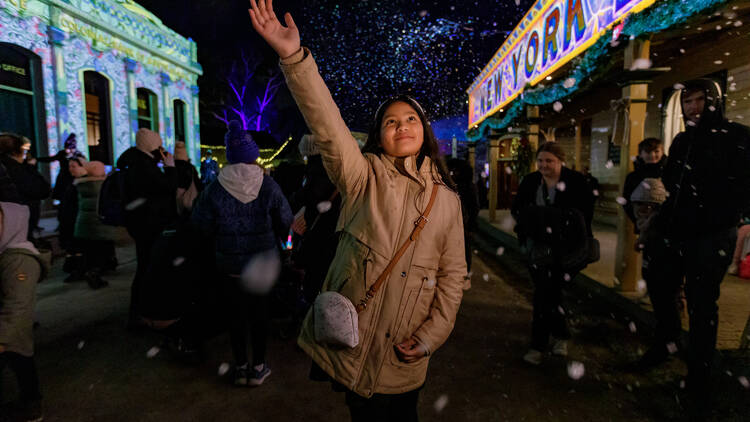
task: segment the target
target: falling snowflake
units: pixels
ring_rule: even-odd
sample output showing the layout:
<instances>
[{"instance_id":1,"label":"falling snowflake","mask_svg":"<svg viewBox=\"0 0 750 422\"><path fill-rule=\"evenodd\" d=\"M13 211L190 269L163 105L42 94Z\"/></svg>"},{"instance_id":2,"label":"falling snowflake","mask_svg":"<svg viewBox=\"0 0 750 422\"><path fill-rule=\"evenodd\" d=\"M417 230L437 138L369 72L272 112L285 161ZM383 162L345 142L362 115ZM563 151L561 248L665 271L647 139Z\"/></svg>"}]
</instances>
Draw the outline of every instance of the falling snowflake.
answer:
<instances>
[{"instance_id":1,"label":"falling snowflake","mask_svg":"<svg viewBox=\"0 0 750 422\"><path fill-rule=\"evenodd\" d=\"M673 85L673 88L676 90L681 90L685 88L685 86L684 85L680 83L677 83Z\"/></svg>"},{"instance_id":2,"label":"falling snowflake","mask_svg":"<svg viewBox=\"0 0 750 422\"><path fill-rule=\"evenodd\" d=\"M490 277L489 274L485 273L482 277L484 281L489 281Z\"/></svg>"},{"instance_id":3,"label":"falling snowflake","mask_svg":"<svg viewBox=\"0 0 750 422\"><path fill-rule=\"evenodd\" d=\"M218 369L218 375L221 376L225 375L229 370L230 369L230 365L226 362L221 364L220 365Z\"/></svg>"},{"instance_id":4,"label":"falling snowflake","mask_svg":"<svg viewBox=\"0 0 750 422\"><path fill-rule=\"evenodd\" d=\"M721 248L718 252L719 255L723 257L727 255L727 253L722 249Z\"/></svg>"},{"instance_id":5,"label":"falling snowflake","mask_svg":"<svg viewBox=\"0 0 750 422\"><path fill-rule=\"evenodd\" d=\"M498 247L496 251L496 254L499 256L503 255L505 250L504 247L500 246L502 247Z\"/></svg>"},{"instance_id":6,"label":"falling snowflake","mask_svg":"<svg viewBox=\"0 0 750 422\"><path fill-rule=\"evenodd\" d=\"M512 231L515 225L515 220L512 216L508 215L502 220L500 225L502 230L508 232Z\"/></svg>"},{"instance_id":7,"label":"falling snowflake","mask_svg":"<svg viewBox=\"0 0 750 422\"><path fill-rule=\"evenodd\" d=\"M443 395L439 396L437 400L435 401L434 406L435 411L438 413L442 412L447 405L449 400L447 395L443 394Z\"/></svg>"},{"instance_id":8,"label":"falling snowflake","mask_svg":"<svg viewBox=\"0 0 750 422\"><path fill-rule=\"evenodd\" d=\"M736 27L739 27L743 25L742 21L738 21L740 20L736 21L735 21L733 25Z\"/></svg>"},{"instance_id":9,"label":"falling snowflake","mask_svg":"<svg viewBox=\"0 0 750 422\"><path fill-rule=\"evenodd\" d=\"M556 185L556 189L561 192L564 192L566 188L566 186L565 182L561 181Z\"/></svg>"},{"instance_id":10,"label":"falling snowflake","mask_svg":"<svg viewBox=\"0 0 750 422\"><path fill-rule=\"evenodd\" d=\"M277 279L281 265L277 252L274 250L255 254L246 265L241 274L241 286L248 292L254 294L265 294L270 291Z\"/></svg>"},{"instance_id":11,"label":"falling snowflake","mask_svg":"<svg viewBox=\"0 0 750 422\"><path fill-rule=\"evenodd\" d=\"M183 264L185 260L185 258L181 256L177 256L173 261L172 264L174 267L177 267Z\"/></svg>"},{"instance_id":12,"label":"falling snowflake","mask_svg":"<svg viewBox=\"0 0 750 422\"><path fill-rule=\"evenodd\" d=\"M642 292L646 291L647 287L647 284L645 280L641 279L642 280L638 280L636 284L636 288L638 292Z\"/></svg>"},{"instance_id":13,"label":"falling snowflake","mask_svg":"<svg viewBox=\"0 0 750 422\"><path fill-rule=\"evenodd\" d=\"M564 308L562 306L558 306L558 311L561 315L565 315L566 314Z\"/></svg>"},{"instance_id":14,"label":"falling snowflake","mask_svg":"<svg viewBox=\"0 0 750 422\"><path fill-rule=\"evenodd\" d=\"M566 281L570 281L571 279L571 278L570 274L566 273L563 275L563 279Z\"/></svg>"},{"instance_id":15,"label":"falling snowflake","mask_svg":"<svg viewBox=\"0 0 750 422\"><path fill-rule=\"evenodd\" d=\"M332 205L331 201L322 201L316 205L318 212L322 214L327 212L331 209Z\"/></svg>"},{"instance_id":16,"label":"falling snowflake","mask_svg":"<svg viewBox=\"0 0 750 422\"><path fill-rule=\"evenodd\" d=\"M566 79L563 84L564 88L568 89L573 87L575 85L576 81L576 79L571 77Z\"/></svg>"},{"instance_id":17,"label":"falling snowflake","mask_svg":"<svg viewBox=\"0 0 750 422\"><path fill-rule=\"evenodd\" d=\"M612 160L608 160L605 164L605 166L607 169L611 169L614 165L613 161Z\"/></svg>"},{"instance_id":18,"label":"falling snowflake","mask_svg":"<svg viewBox=\"0 0 750 422\"><path fill-rule=\"evenodd\" d=\"M553 103L553 110L557 112L560 112L563 108L563 106L561 102L557 101Z\"/></svg>"},{"instance_id":19,"label":"falling snowflake","mask_svg":"<svg viewBox=\"0 0 750 422\"><path fill-rule=\"evenodd\" d=\"M637 329L637 328L635 323L631 321L628 326L631 333L636 333Z\"/></svg>"},{"instance_id":20,"label":"falling snowflake","mask_svg":"<svg viewBox=\"0 0 750 422\"><path fill-rule=\"evenodd\" d=\"M84 347L85 343L85 341L81 340L83 341L79 341L79 343L77 345L77 349L80 350Z\"/></svg>"},{"instance_id":21,"label":"falling snowflake","mask_svg":"<svg viewBox=\"0 0 750 422\"><path fill-rule=\"evenodd\" d=\"M510 175L512 172L512 168L510 167L505 167L505 170L506 174Z\"/></svg>"},{"instance_id":22,"label":"falling snowflake","mask_svg":"<svg viewBox=\"0 0 750 422\"><path fill-rule=\"evenodd\" d=\"M154 357L160 352L160 348L156 346L154 346L148 350L146 356L150 359Z\"/></svg>"},{"instance_id":23,"label":"falling snowflake","mask_svg":"<svg viewBox=\"0 0 750 422\"><path fill-rule=\"evenodd\" d=\"M574 380L577 380L583 377L585 373L585 367L583 363L576 361L570 361L567 366L567 371L570 378Z\"/></svg>"},{"instance_id":24,"label":"falling snowflake","mask_svg":"<svg viewBox=\"0 0 750 422\"><path fill-rule=\"evenodd\" d=\"M597 189L593 189L595 190L592 190L592 194L597 197L599 196L599 191Z\"/></svg>"},{"instance_id":25,"label":"falling snowflake","mask_svg":"<svg viewBox=\"0 0 750 422\"><path fill-rule=\"evenodd\" d=\"M750 389L750 381L744 376L740 376L739 375L738 380L742 386L746 389Z\"/></svg>"},{"instance_id":26,"label":"falling snowflake","mask_svg":"<svg viewBox=\"0 0 750 422\"><path fill-rule=\"evenodd\" d=\"M674 354L677 353L678 349L675 343L673 342L671 342L666 345L667 349L670 354Z\"/></svg>"},{"instance_id":27,"label":"falling snowflake","mask_svg":"<svg viewBox=\"0 0 750 422\"><path fill-rule=\"evenodd\" d=\"M131 211L141 206L146 202L146 198L137 198L126 205L125 208L127 211Z\"/></svg>"},{"instance_id":28,"label":"falling snowflake","mask_svg":"<svg viewBox=\"0 0 750 422\"><path fill-rule=\"evenodd\" d=\"M713 63L717 65L719 65L723 64L723 61L721 60L715 60Z\"/></svg>"},{"instance_id":29,"label":"falling snowflake","mask_svg":"<svg viewBox=\"0 0 750 422\"><path fill-rule=\"evenodd\" d=\"M546 232L550 234L552 233L552 228L550 227L546 227Z\"/></svg>"},{"instance_id":30,"label":"falling snowflake","mask_svg":"<svg viewBox=\"0 0 750 422\"><path fill-rule=\"evenodd\" d=\"M644 58L640 58L633 61L633 63L630 69L631 70L633 70L648 69L652 67L652 61L649 59Z\"/></svg>"},{"instance_id":31,"label":"falling snowflake","mask_svg":"<svg viewBox=\"0 0 750 422\"><path fill-rule=\"evenodd\" d=\"M684 389L686 385L686 384L685 380L681 380L679 385L680 387L680 389Z\"/></svg>"},{"instance_id":32,"label":"falling snowflake","mask_svg":"<svg viewBox=\"0 0 750 422\"><path fill-rule=\"evenodd\" d=\"M617 203L623 206L627 204L628 202L626 198L619 196L621 197L617 197L616 200Z\"/></svg>"}]
</instances>

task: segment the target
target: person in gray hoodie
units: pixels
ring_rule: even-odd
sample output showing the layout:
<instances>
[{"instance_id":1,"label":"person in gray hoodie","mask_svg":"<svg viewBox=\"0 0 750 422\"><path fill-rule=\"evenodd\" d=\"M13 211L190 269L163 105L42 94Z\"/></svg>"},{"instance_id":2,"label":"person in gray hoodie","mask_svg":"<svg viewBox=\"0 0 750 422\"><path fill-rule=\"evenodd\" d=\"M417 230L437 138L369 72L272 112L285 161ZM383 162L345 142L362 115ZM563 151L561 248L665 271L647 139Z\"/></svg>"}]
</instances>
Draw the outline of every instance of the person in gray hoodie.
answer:
<instances>
[{"instance_id":1,"label":"person in gray hoodie","mask_svg":"<svg viewBox=\"0 0 750 422\"><path fill-rule=\"evenodd\" d=\"M259 150L251 135L244 130L240 121L231 121L225 139L228 164L222 168L217 180L205 189L196 202L193 209L192 220L203 232L214 238L217 264L230 307L230 335L235 363L234 384L257 386L263 383L271 371L265 360L265 355L268 320L268 294L278 274L280 240L286 236L293 219L291 209L279 186L256 162L259 156ZM247 311L251 312L250 325L253 350L253 366L249 366L246 349L248 322Z\"/></svg>"},{"instance_id":2,"label":"person in gray hoodie","mask_svg":"<svg viewBox=\"0 0 750 422\"><path fill-rule=\"evenodd\" d=\"M41 420L41 396L38 377L34 360L33 317L36 295L36 286L46 273L48 266L31 242L27 241L27 231L30 212L28 206L7 202L0 202L0 373L8 365L15 374L19 385L19 399L11 408L2 408L0 412L22 420Z\"/></svg>"}]
</instances>

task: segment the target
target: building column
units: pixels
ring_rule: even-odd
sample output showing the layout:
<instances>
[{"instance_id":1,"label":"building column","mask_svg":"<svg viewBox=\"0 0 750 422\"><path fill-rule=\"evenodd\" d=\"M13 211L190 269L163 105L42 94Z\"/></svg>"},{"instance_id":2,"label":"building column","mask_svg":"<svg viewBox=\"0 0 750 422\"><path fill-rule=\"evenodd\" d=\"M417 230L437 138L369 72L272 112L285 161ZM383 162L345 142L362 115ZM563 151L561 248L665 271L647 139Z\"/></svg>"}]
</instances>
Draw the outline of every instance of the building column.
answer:
<instances>
[{"instance_id":1,"label":"building column","mask_svg":"<svg viewBox=\"0 0 750 422\"><path fill-rule=\"evenodd\" d=\"M201 153L200 148L200 127L199 104L199 87L196 85L191 85L191 91L193 96L192 101L193 124L186 135L188 142L188 153L193 163L200 164Z\"/></svg>"},{"instance_id":2,"label":"building column","mask_svg":"<svg viewBox=\"0 0 750 422\"><path fill-rule=\"evenodd\" d=\"M64 64L64 57L63 44L67 37L67 33L63 30L53 26L49 26L48 31L49 40L52 47L52 54L54 77L56 117L56 126L58 138L57 149L63 148L63 143L69 134L68 115L68 96L67 79ZM83 151L89 150L82 145L77 145L78 150ZM79 135L77 138L79 142L83 142L85 137Z\"/></svg>"},{"instance_id":3,"label":"building column","mask_svg":"<svg viewBox=\"0 0 750 422\"><path fill-rule=\"evenodd\" d=\"M577 122L575 128L575 136L574 153L575 157L574 168L577 171L582 172L583 170L581 153L582 149L582 126L580 122Z\"/></svg>"},{"instance_id":4,"label":"building column","mask_svg":"<svg viewBox=\"0 0 750 422\"><path fill-rule=\"evenodd\" d=\"M468 161L472 169L472 182L476 182L476 144L472 142L467 144L468 152Z\"/></svg>"},{"instance_id":5,"label":"building column","mask_svg":"<svg viewBox=\"0 0 750 422\"><path fill-rule=\"evenodd\" d=\"M632 81L625 84L622 89L622 97L626 104L626 111L628 118L626 122L628 136L623 142L621 150L619 182L619 186L623 187L626 175L634 169L634 164L631 157L638 155L638 143L643 139L645 126L648 97L648 83L643 81ZM635 251L636 237L634 233L634 226L625 213L622 207L618 207L618 241L616 250L615 275L619 280L621 290L625 292L635 292L640 275L640 254ZM649 59L650 40L631 40L625 51L624 69L630 69L636 59Z\"/></svg>"},{"instance_id":6,"label":"building column","mask_svg":"<svg viewBox=\"0 0 750 422\"><path fill-rule=\"evenodd\" d=\"M137 66L137 61L127 58L124 60L125 64L127 85L130 131L129 132L130 142L131 147L135 145L135 135L138 129L138 110L137 97L135 83L135 76L134 76Z\"/></svg>"},{"instance_id":7,"label":"building column","mask_svg":"<svg viewBox=\"0 0 750 422\"><path fill-rule=\"evenodd\" d=\"M539 123L540 117L540 111L539 106L527 106L526 113L527 114L528 128L527 130L529 142L535 153L538 149L539 145L540 127Z\"/></svg>"},{"instance_id":8,"label":"building column","mask_svg":"<svg viewBox=\"0 0 750 422\"><path fill-rule=\"evenodd\" d=\"M161 135L164 141L164 145L167 150L173 150L174 142L174 133L172 123L172 106L169 95L169 87L171 83L171 79L167 73L160 73L160 77L162 88L162 99L163 117L161 120L164 125L164 129Z\"/></svg>"},{"instance_id":9,"label":"building column","mask_svg":"<svg viewBox=\"0 0 750 422\"><path fill-rule=\"evenodd\" d=\"M499 136L491 135L492 136L489 140L488 158L490 187L489 188L489 222L496 222L496 216L498 189L498 182L497 165L499 158L500 141Z\"/></svg>"}]
</instances>

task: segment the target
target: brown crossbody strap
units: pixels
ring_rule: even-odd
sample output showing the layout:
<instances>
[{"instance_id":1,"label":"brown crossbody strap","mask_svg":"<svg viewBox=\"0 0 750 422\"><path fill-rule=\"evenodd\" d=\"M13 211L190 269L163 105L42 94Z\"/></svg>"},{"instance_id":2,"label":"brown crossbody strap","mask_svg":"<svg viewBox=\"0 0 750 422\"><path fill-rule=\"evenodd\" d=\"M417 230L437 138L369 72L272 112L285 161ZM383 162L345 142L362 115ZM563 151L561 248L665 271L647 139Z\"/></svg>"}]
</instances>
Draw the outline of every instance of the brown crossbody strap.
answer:
<instances>
[{"instance_id":1,"label":"brown crossbody strap","mask_svg":"<svg viewBox=\"0 0 750 422\"><path fill-rule=\"evenodd\" d=\"M433 184L431 196L427 206L424 211L414 223L415 227L407 240L404 242L383 272L377 279L373 285L368 290L365 296L356 307L357 313L364 311L370 299L374 296L381 285L391 272L413 241L416 241L420 233L428 221L428 217L435 200L438 189L438 184Z\"/></svg>"}]
</instances>

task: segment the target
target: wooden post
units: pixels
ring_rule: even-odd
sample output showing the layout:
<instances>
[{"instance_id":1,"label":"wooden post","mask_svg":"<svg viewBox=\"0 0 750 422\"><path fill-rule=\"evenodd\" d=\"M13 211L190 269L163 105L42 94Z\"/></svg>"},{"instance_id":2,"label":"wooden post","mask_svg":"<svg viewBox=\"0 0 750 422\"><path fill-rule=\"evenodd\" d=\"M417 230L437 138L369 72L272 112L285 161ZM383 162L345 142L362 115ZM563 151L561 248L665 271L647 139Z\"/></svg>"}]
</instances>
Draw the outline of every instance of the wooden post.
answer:
<instances>
[{"instance_id":1,"label":"wooden post","mask_svg":"<svg viewBox=\"0 0 750 422\"><path fill-rule=\"evenodd\" d=\"M581 153L582 147L582 126L580 122L575 125L575 140L574 153L575 157L574 168L577 171L582 172L583 170Z\"/></svg>"},{"instance_id":2,"label":"wooden post","mask_svg":"<svg viewBox=\"0 0 750 422\"><path fill-rule=\"evenodd\" d=\"M500 141L499 137L495 136L489 139L488 161L489 165L489 178L490 182L489 193L489 218L490 222L495 222L496 220L497 199L498 191L498 182L497 165L499 157L499 149Z\"/></svg>"},{"instance_id":3,"label":"wooden post","mask_svg":"<svg viewBox=\"0 0 750 422\"><path fill-rule=\"evenodd\" d=\"M539 122L540 113L539 106L527 106L527 118L529 122L528 127L528 136L530 144L535 152L538 150L539 144L540 127Z\"/></svg>"},{"instance_id":4,"label":"wooden post","mask_svg":"<svg viewBox=\"0 0 750 422\"><path fill-rule=\"evenodd\" d=\"M626 175L634 169L634 164L631 158L638 155L638 144L644 137L648 96L648 83L641 81L633 81L622 88L622 97L626 103L626 110L628 119L625 123L627 135L622 144L620 163L619 186L623 187ZM635 250L636 237L634 233L634 226L621 207L618 207L618 241L616 250L615 275L620 281L621 290L625 292L635 292L637 288L637 282L640 276L640 255ZM650 40L631 40L625 51L624 69L630 69L635 59L649 59Z\"/></svg>"}]
</instances>

